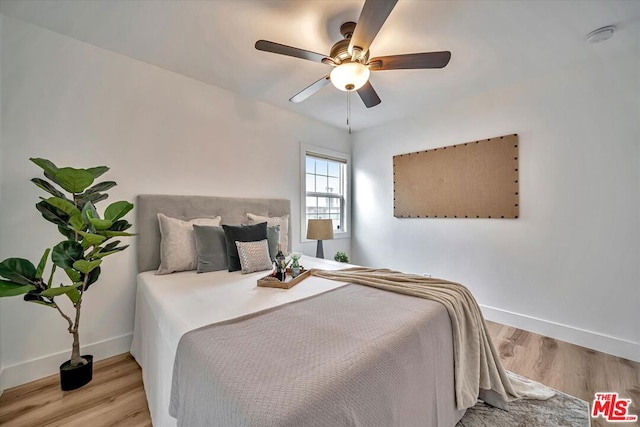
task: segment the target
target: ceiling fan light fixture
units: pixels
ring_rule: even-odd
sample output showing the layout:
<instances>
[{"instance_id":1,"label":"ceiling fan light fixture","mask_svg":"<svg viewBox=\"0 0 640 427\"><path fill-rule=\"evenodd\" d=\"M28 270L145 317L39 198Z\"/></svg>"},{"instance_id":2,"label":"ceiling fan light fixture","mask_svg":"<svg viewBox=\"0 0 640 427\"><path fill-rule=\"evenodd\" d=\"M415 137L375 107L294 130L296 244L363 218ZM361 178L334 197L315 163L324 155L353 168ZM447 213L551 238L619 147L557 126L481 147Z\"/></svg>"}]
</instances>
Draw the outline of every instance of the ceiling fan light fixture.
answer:
<instances>
[{"instance_id":1,"label":"ceiling fan light fixture","mask_svg":"<svg viewBox=\"0 0 640 427\"><path fill-rule=\"evenodd\" d=\"M364 64L357 62L346 62L337 66L331 71L330 76L331 83L338 89L342 91L354 91L359 89L367 83L370 75L370 70Z\"/></svg>"}]
</instances>

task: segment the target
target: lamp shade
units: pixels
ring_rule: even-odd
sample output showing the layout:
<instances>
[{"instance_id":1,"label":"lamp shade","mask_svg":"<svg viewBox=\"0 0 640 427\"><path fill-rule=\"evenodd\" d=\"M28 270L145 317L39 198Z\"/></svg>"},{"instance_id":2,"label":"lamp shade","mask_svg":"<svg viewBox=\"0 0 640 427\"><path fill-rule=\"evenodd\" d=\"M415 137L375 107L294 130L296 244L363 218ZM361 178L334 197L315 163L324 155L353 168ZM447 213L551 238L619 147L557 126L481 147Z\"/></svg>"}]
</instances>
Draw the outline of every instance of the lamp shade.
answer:
<instances>
[{"instance_id":1,"label":"lamp shade","mask_svg":"<svg viewBox=\"0 0 640 427\"><path fill-rule=\"evenodd\" d=\"M342 91L352 91L360 89L368 81L370 74L370 70L364 65L358 62L346 62L337 66L331 71L330 76L331 83L338 89Z\"/></svg>"},{"instance_id":2,"label":"lamp shade","mask_svg":"<svg viewBox=\"0 0 640 427\"><path fill-rule=\"evenodd\" d=\"M333 221L330 219L309 219L307 229L307 239L314 240L326 240L333 239Z\"/></svg>"}]
</instances>

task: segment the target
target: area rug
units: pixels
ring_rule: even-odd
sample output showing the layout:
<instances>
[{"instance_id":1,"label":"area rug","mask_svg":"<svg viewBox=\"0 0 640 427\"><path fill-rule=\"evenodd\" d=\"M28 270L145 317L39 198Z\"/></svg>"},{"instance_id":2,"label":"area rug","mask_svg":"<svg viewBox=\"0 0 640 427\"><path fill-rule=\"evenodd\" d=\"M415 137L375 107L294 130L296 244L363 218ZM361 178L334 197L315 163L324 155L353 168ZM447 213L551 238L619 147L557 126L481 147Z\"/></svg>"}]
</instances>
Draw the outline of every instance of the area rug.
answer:
<instances>
[{"instance_id":1,"label":"area rug","mask_svg":"<svg viewBox=\"0 0 640 427\"><path fill-rule=\"evenodd\" d=\"M590 416L588 403L571 395L556 391L555 395L547 401L527 399L517 400L509 403L509 412L489 406L482 402L478 402L474 407L468 409L463 417L455 427L543 427L550 426L590 427Z\"/></svg>"}]
</instances>

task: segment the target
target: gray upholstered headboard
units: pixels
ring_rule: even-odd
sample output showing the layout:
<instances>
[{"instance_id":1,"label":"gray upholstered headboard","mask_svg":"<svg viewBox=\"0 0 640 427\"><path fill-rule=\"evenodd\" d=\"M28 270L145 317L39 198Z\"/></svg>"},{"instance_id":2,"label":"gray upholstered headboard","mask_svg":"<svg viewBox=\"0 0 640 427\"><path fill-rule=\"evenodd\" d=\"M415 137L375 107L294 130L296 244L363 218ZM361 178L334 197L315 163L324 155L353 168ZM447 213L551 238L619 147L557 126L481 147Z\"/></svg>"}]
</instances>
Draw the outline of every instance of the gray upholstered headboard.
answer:
<instances>
[{"instance_id":1,"label":"gray upholstered headboard","mask_svg":"<svg viewBox=\"0 0 640 427\"><path fill-rule=\"evenodd\" d=\"M197 196L157 195L138 195L136 204L137 252L138 272L158 269L160 262L160 247L161 237L156 213L162 213L170 217L188 220L200 217L210 217L221 216L223 224L237 224L246 223L246 213L267 216L281 216L290 213L290 201L283 199L264 199ZM291 224L289 224L289 242L291 242Z\"/></svg>"}]
</instances>

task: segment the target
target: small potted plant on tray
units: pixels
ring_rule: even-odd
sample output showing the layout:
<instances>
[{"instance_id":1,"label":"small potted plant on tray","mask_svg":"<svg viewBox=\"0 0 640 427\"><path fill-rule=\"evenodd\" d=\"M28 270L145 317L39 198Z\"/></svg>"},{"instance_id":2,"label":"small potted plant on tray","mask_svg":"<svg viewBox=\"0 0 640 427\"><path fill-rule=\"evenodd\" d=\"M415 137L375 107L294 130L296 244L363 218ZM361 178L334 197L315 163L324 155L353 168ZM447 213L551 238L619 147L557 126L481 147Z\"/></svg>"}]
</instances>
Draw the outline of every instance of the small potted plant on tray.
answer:
<instances>
[{"instance_id":1,"label":"small potted plant on tray","mask_svg":"<svg viewBox=\"0 0 640 427\"><path fill-rule=\"evenodd\" d=\"M108 198L106 191L117 185L115 181L105 181L95 184L95 180L110 169L104 165L87 169L79 169L68 167L59 168L49 160L31 157L32 162L44 170L45 179L33 178L32 182L50 195L36 204L36 208L46 220L54 224L65 239L53 247L45 250L37 266L24 258L8 258L0 263L0 297L6 297L23 295L24 300L54 309L62 316L73 339L71 359L60 366L61 389L72 390L80 387L91 381L93 356L80 354L79 332L81 308L85 292L99 279L103 258L127 249L128 245L120 245L118 238L132 236L126 231L132 225L123 218L134 206L126 201L113 202L105 209L102 218L94 205ZM58 269L65 273L67 284L54 285L54 275ZM73 308L73 314L67 314L64 309L69 303ZM47 280L45 274L49 259L52 263ZM70 301L58 301L63 296Z\"/></svg>"}]
</instances>

